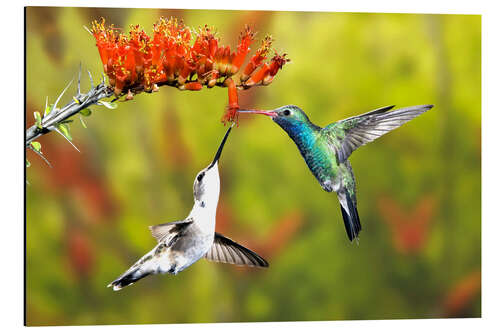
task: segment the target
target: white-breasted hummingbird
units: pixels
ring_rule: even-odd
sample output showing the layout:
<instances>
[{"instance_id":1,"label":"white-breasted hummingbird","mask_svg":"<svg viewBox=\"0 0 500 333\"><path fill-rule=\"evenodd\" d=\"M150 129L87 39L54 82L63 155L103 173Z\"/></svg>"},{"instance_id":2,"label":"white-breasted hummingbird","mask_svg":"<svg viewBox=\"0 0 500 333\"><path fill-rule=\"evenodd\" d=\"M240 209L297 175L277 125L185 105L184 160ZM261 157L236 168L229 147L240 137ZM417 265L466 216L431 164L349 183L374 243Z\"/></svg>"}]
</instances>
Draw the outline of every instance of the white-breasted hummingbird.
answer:
<instances>
[{"instance_id":1,"label":"white-breasted hummingbird","mask_svg":"<svg viewBox=\"0 0 500 333\"><path fill-rule=\"evenodd\" d=\"M218 161L225 143L234 123L226 133L218 149L214 159L209 166L199 172L195 179L193 188L194 198L194 205L186 219L179 221L162 224L149 227L153 236L159 242L156 246L133 265L124 273L107 286L119 290L151 274L162 274L167 273L176 274L182 271L203 257L211 261L258 267L268 267L267 261L254 252L228 238L215 232L216 214L220 190L220 183L218 165Z\"/></svg>"}]
</instances>

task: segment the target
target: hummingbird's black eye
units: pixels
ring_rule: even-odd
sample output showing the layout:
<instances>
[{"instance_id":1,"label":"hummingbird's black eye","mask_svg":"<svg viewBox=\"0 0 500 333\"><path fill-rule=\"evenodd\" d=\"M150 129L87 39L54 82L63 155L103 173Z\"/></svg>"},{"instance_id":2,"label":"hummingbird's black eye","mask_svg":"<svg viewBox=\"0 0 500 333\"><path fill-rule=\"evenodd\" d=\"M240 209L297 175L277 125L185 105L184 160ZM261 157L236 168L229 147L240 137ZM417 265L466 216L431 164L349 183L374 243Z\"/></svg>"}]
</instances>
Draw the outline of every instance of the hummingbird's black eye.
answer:
<instances>
[{"instance_id":1,"label":"hummingbird's black eye","mask_svg":"<svg viewBox=\"0 0 500 333\"><path fill-rule=\"evenodd\" d=\"M202 173L200 173L197 178L198 181L200 182L203 178L205 174L204 172Z\"/></svg>"},{"instance_id":2,"label":"hummingbird's black eye","mask_svg":"<svg viewBox=\"0 0 500 333\"><path fill-rule=\"evenodd\" d=\"M283 111L283 113L285 116L289 116L291 114L290 110L287 109Z\"/></svg>"}]
</instances>

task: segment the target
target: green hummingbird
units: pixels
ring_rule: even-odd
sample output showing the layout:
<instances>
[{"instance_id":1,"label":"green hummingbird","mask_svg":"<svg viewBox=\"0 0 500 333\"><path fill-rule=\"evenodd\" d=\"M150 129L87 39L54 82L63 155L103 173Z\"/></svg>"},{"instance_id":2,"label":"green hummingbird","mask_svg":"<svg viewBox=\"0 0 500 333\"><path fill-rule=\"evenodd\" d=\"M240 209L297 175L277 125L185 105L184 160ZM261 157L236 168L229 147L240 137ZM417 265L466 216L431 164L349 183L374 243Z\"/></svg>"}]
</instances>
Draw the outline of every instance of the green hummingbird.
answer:
<instances>
[{"instance_id":1,"label":"green hummingbird","mask_svg":"<svg viewBox=\"0 0 500 333\"><path fill-rule=\"evenodd\" d=\"M323 128L312 123L304 111L295 105L286 105L270 111L260 110L239 110L240 113L250 113L267 115L285 131L295 143L309 168L324 190L328 192L335 191L339 200L346 231L350 241L357 239L361 228L357 207L355 178L348 158L355 149L370 142L395 129L419 115L431 109L434 105L426 105L414 106L393 110L394 105L381 108L356 116L332 123Z\"/></svg>"}]
</instances>

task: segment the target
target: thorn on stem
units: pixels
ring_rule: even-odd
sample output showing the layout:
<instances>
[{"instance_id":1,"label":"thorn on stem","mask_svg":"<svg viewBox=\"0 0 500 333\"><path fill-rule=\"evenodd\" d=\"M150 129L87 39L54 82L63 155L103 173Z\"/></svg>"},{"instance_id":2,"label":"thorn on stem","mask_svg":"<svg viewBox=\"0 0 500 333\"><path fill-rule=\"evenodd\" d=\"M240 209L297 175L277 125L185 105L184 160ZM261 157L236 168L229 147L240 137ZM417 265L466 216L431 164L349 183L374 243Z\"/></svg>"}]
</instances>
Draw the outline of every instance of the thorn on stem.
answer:
<instances>
[{"instance_id":1,"label":"thorn on stem","mask_svg":"<svg viewBox=\"0 0 500 333\"><path fill-rule=\"evenodd\" d=\"M81 94L81 76L82 66L80 61L79 68L78 80L77 91L77 96Z\"/></svg>"},{"instance_id":2,"label":"thorn on stem","mask_svg":"<svg viewBox=\"0 0 500 333\"><path fill-rule=\"evenodd\" d=\"M51 112L56 109L58 103L66 91L72 83L73 81L73 79L72 79L62 92L59 96L54 104L54 105Z\"/></svg>"},{"instance_id":3,"label":"thorn on stem","mask_svg":"<svg viewBox=\"0 0 500 333\"><path fill-rule=\"evenodd\" d=\"M89 80L90 80L91 88L94 89L93 79L91 74L90 70L88 70Z\"/></svg>"},{"instance_id":4,"label":"thorn on stem","mask_svg":"<svg viewBox=\"0 0 500 333\"><path fill-rule=\"evenodd\" d=\"M48 166L52 168L52 166L42 153L36 150L30 145L28 147L40 157L48 164Z\"/></svg>"},{"instance_id":5,"label":"thorn on stem","mask_svg":"<svg viewBox=\"0 0 500 333\"><path fill-rule=\"evenodd\" d=\"M78 152L80 152L78 148L71 142L72 141L68 139L57 127L53 127L54 132L55 131L65 138Z\"/></svg>"},{"instance_id":6,"label":"thorn on stem","mask_svg":"<svg viewBox=\"0 0 500 333\"><path fill-rule=\"evenodd\" d=\"M83 27L89 34L93 36L92 32L84 25L83 26Z\"/></svg>"}]
</instances>

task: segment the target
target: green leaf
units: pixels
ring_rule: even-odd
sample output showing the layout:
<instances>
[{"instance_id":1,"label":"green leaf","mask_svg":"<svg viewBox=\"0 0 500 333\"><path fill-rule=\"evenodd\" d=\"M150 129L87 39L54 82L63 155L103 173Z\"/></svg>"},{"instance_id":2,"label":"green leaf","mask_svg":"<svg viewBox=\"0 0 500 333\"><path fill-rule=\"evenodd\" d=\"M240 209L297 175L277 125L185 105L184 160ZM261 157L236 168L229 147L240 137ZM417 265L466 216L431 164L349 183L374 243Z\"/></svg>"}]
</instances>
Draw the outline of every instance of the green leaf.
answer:
<instances>
[{"instance_id":1,"label":"green leaf","mask_svg":"<svg viewBox=\"0 0 500 333\"><path fill-rule=\"evenodd\" d=\"M29 160L26 159L26 168L30 167L31 163L30 164Z\"/></svg>"},{"instance_id":2,"label":"green leaf","mask_svg":"<svg viewBox=\"0 0 500 333\"><path fill-rule=\"evenodd\" d=\"M61 121L60 124L72 123L74 121L71 119L68 119Z\"/></svg>"},{"instance_id":3,"label":"green leaf","mask_svg":"<svg viewBox=\"0 0 500 333\"><path fill-rule=\"evenodd\" d=\"M87 128L87 126L84 121L82 117L80 115L80 121L81 123L84 128Z\"/></svg>"},{"instance_id":4,"label":"green leaf","mask_svg":"<svg viewBox=\"0 0 500 333\"><path fill-rule=\"evenodd\" d=\"M35 151L36 150L37 152L41 152L41 144L38 142L37 141L33 141L32 143L31 141L31 145Z\"/></svg>"},{"instance_id":5,"label":"green leaf","mask_svg":"<svg viewBox=\"0 0 500 333\"><path fill-rule=\"evenodd\" d=\"M63 123L59 123L57 126L57 127L60 131L66 138L67 139L71 141L72 139L71 134L70 136L69 126L67 124Z\"/></svg>"},{"instance_id":6,"label":"green leaf","mask_svg":"<svg viewBox=\"0 0 500 333\"><path fill-rule=\"evenodd\" d=\"M113 103L104 101L100 101L99 104L104 106L110 109L116 109L118 105L116 104L118 103Z\"/></svg>"},{"instance_id":7,"label":"green leaf","mask_svg":"<svg viewBox=\"0 0 500 333\"><path fill-rule=\"evenodd\" d=\"M51 104L47 106L46 107L44 112L44 116L48 115L52 110L54 105L55 104Z\"/></svg>"},{"instance_id":8,"label":"green leaf","mask_svg":"<svg viewBox=\"0 0 500 333\"><path fill-rule=\"evenodd\" d=\"M37 111L35 111L34 114L35 123L38 128L42 129L42 123L41 125L42 119L40 113Z\"/></svg>"},{"instance_id":9,"label":"green leaf","mask_svg":"<svg viewBox=\"0 0 500 333\"><path fill-rule=\"evenodd\" d=\"M86 117L90 116L92 112L91 111L89 108L87 108L82 110L81 109L80 114Z\"/></svg>"}]
</instances>

